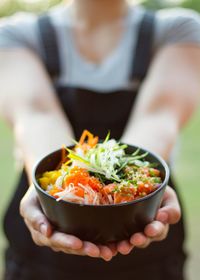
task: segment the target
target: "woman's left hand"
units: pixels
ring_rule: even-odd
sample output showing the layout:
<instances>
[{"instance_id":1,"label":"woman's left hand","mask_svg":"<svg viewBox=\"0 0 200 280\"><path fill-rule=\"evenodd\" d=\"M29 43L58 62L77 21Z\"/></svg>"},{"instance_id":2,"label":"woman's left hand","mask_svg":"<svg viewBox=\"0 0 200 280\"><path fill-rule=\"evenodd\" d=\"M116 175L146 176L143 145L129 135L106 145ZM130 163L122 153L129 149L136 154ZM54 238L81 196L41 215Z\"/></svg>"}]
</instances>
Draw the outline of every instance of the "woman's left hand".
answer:
<instances>
[{"instance_id":1,"label":"woman's left hand","mask_svg":"<svg viewBox=\"0 0 200 280\"><path fill-rule=\"evenodd\" d=\"M130 253L134 247L142 248L146 248L151 242L156 241L160 241L164 240L167 236L169 229L169 225L177 223L180 220L181 214L180 206L175 192L169 185L166 189L163 199L161 207L157 213L156 219L145 227L144 232L136 233L131 236L130 240L126 240L122 241L117 244L117 251L122 254L126 255Z\"/></svg>"}]
</instances>

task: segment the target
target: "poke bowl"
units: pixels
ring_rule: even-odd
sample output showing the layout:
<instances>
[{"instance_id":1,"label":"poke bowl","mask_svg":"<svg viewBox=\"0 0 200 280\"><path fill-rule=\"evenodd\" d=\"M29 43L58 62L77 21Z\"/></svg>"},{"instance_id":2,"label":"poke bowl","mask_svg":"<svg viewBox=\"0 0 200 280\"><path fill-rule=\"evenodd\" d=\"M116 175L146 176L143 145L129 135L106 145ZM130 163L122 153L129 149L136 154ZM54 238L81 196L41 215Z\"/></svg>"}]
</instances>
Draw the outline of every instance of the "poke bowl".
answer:
<instances>
[{"instance_id":1,"label":"poke bowl","mask_svg":"<svg viewBox=\"0 0 200 280\"><path fill-rule=\"evenodd\" d=\"M169 169L165 161L157 155L143 148L137 146L120 143L108 136L104 141L100 141L90 133L86 131L83 137L72 146L59 149L49 154L40 160L36 165L33 171L33 183L37 191L41 206L44 213L56 230L77 236L82 240L86 240L99 244L105 244L130 238L133 233L142 231L147 224L154 220L157 211L161 204L165 189L168 183L169 177Z\"/></svg>"}]
</instances>

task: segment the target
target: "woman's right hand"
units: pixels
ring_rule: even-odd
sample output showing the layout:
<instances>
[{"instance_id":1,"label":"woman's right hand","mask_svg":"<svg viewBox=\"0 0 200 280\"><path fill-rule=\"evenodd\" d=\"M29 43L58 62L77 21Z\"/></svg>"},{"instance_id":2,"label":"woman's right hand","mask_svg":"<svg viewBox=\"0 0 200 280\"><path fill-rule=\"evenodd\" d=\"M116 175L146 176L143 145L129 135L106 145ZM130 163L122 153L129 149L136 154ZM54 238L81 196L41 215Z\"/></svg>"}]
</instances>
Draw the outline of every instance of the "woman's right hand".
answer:
<instances>
[{"instance_id":1,"label":"woman's right hand","mask_svg":"<svg viewBox=\"0 0 200 280\"><path fill-rule=\"evenodd\" d=\"M23 198L20 204L20 213L24 220L31 234L32 238L36 245L41 246L46 246L57 252L63 252L69 254L88 256L96 258L102 258L107 261L111 260L113 256L117 255L117 248L113 245L106 246L100 245L98 246L92 243L87 241L83 241L78 238L74 236L63 233L56 231L54 231L51 225L42 211L35 188L32 184Z\"/></svg>"}]
</instances>

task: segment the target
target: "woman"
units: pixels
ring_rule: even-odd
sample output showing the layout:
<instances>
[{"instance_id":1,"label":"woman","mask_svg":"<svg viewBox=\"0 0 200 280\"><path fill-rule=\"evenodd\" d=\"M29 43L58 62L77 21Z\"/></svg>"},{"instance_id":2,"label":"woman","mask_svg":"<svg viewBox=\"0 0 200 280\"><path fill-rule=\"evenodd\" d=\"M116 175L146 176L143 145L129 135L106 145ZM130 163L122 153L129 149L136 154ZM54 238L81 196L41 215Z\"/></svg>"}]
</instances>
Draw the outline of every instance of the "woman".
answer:
<instances>
[{"instance_id":1,"label":"woman","mask_svg":"<svg viewBox=\"0 0 200 280\"><path fill-rule=\"evenodd\" d=\"M70 144L70 140L74 135L78 138L84 127L103 138L110 128L113 137L120 138L125 142L147 147L169 160L178 132L189 118L195 107L200 89L198 73L200 69L200 48L199 19L196 13L183 10L160 11L155 14L149 13L139 6L131 6L124 0L74 0L70 5L58 7L43 16L26 15L20 18L15 17L2 22L0 33L0 66L1 92L0 105L2 114L12 125L25 167L15 194L5 217L5 231L10 244L6 254L6 268L5 279L35 280L44 278L51 279L134 279L145 279L149 276L153 279L184 279L183 268L185 257L183 249L184 234L182 220L178 223L180 216L180 210L174 191L169 187L166 192L162 205L157 214L156 220L145 228L144 233L137 233L128 240L106 246L99 246L66 234L55 232L41 210L34 188L28 186L31 182L31 169L36 160L50 151L60 147L62 143ZM175 224L170 227L168 234L168 224ZM22 218L19 213L19 203Z\"/></svg>"}]
</instances>

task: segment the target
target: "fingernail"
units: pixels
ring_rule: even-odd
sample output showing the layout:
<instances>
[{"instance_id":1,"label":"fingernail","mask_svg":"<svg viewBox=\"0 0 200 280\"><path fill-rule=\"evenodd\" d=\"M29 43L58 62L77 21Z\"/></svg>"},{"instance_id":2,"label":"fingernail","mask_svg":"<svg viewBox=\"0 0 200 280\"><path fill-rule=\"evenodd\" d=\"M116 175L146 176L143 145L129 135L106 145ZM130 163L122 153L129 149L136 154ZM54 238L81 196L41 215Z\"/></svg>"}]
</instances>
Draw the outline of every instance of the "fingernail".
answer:
<instances>
[{"instance_id":1,"label":"fingernail","mask_svg":"<svg viewBox=\"0 0 200 280\"><path fill-rule=\"evenodd\" d=\"M47 226L45 224L41 224L40 227L40 232L44 235L46 236L47 234Z\"/></svg>"}]
</instances>

